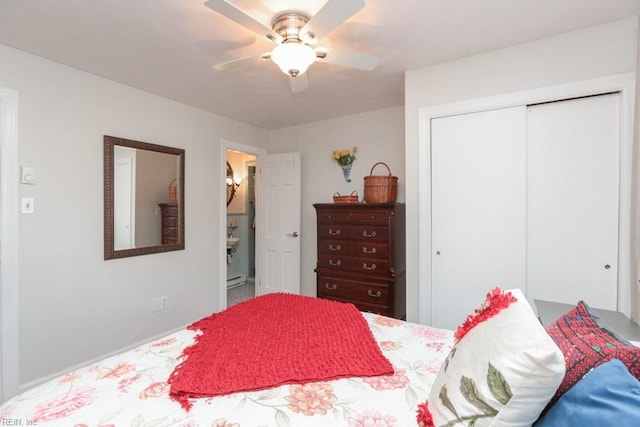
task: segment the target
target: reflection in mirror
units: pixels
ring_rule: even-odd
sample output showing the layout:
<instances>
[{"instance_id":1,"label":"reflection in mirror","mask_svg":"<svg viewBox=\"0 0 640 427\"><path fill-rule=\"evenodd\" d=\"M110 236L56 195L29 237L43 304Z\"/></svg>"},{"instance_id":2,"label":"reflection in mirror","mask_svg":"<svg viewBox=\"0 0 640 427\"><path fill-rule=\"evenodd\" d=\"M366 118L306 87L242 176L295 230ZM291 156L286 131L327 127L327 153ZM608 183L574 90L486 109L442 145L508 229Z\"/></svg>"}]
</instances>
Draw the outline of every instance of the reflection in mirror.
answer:
<instances>
[{"instance_id":1,"label":"reflection in mirror","mask_svg":"<svg viewBox=\"0 0 640 427\"><path fill-rule=\"evenodd\" d=\"M104 259L110 259L184 249L184 150L109 136L104 136Z\"/></svg>"},{"instance_id":2,"label":"reflection in mirror","mask_svg":"<svg viewBox=\"0 0 640 427\"><path fill-rule=\"evenodd\" d=\"M226 184L227 194L227 205L228 207L234 197L237 189L241 185L241 180L235 177L234 171L232 167L228 161L227 164Z\"/></svg>"}]
</instances>

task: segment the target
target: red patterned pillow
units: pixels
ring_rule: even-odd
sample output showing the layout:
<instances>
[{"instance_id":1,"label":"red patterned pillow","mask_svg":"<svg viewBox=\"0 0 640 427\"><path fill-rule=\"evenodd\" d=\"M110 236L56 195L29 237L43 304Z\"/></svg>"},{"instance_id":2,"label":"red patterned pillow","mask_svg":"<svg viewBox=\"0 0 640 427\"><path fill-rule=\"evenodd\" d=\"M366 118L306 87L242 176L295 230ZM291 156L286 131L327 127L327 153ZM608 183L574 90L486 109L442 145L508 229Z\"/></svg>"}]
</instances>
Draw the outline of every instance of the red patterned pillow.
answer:
<instances>
[{"instance_id":1,"label":"red patterned pillow","mask_svg":"<svg viewBox=\"0 0 640 427\"><path fill-rule=\"evenodd\" d=\"M611 329L581 300L576 307L563 315L547 328L548 333L564 354L566 365L566 374L551 402L552 403L594 368L614 358L621 360L635 377L640 379L640 348L634 346Z\"/></svg>"}]
</instances>

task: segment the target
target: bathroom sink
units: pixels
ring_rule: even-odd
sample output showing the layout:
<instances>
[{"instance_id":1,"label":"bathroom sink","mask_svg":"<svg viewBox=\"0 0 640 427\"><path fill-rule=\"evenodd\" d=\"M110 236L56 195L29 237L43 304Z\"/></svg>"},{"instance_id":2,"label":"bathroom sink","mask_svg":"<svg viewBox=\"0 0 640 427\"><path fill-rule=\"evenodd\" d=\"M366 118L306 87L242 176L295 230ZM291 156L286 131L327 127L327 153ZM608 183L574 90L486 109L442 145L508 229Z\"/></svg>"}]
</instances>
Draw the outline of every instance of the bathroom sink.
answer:
<instances>
[{"instance_id":1,"label":"bathroom sink","mask_svg":"<svg viewBox=\"0 0 640 427\"><path fill-rule=\"evenodd\" d=\"M233 247L238 243L240 239L237 237L228 237L227 240L227 247L229 248Z\"/></svg>"}]
</instances>

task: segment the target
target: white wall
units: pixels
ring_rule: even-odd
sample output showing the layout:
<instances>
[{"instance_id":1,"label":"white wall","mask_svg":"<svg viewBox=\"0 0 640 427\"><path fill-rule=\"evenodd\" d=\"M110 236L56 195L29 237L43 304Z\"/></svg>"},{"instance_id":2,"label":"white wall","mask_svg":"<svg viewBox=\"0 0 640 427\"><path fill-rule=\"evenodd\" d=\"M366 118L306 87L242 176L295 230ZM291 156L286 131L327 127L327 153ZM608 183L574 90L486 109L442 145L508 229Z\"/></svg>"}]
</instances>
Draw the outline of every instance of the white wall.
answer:
<instances>
[{"instance_id":1,"label":"white wall","mask_svg":"<svg viewBox=\"0 0 640 427\"><path fill-rule=\"evenodd\" d=\"M270 154L297 151L301 152L302 176L301 236L301 292L305 295L316 296L316 276L313 270L316 266L317 236L314 203L331 203L334 191L344 195L356 190L361 199L363 197L364 177L369 175L374 164L382 160L387 164L394 175L399 177L397 202L404 202L405 187L404 166L404 110L401 106L359 114L346 116L278 130L270 131L268 150ZM358 146L358 152L352 168L351 183L345 182L340 166L331 157L333 149L351 148ZM387 174L387 169L380 165L374 171L374 175Z\"/></svg>"},{"instance_id":2,"label":"white wall","mask_svg":"<svg viewBox=\"0 0 640 427\"><path fill-rule=\"evenodd\" d=\"M37 185L20 185L20 197L34 197L35 215L20 215L19 225L19 321L20 383L24 386L59 371L179 327L210 313L219 306L219 264L211 261L225 256L220 250L220 201L224 183L219 182L220 142L222 138L256 146L266 146L268 133L261 129L214 115L162 98L4 46L0 46L0 86L19 91L19 163L36 168ZM103 261L103 138L104 134L186 149L186 250ZM151 314L151 299L162 295L169 296L169 309Z\"/></svg>"},{"instance_id":3,"label":"white wall","mask_svg":"<svg viewBox=\"0 0 640 427\"><path fill-rule=\"evenodd\" d=\"M418 113L420 108L479 98L633 71L636 66L637 20L634 18L563 34L430 67L405 73L405 128L406 136L405 151L406 169L407 229L414 231L407 234L407 318L417 322L419 294L418 269L421 257L427 256L419 247L418 232L420 228L419 205L422 192L418 180L418 143Z\"/></svg>"},{"instance_id":4,"label":"white wall","mask_svg":"<svg viewBox=\"0 0 640 427\"><path fill-rule=\"evenodd\" d=\"M631 261L632 265L631 274L632 281L630 288L630 311L631 317L636 323L640 323L640 222L640 168L636 167L633 172L632 180L633 192L636 196L632 198L631 219ZM634 123L634 141L633 160L636 165L640 164L640 120L636 119ZM636 58L636 88L635 99L640 100L640 68L640 40L637 45ZM638 17L638 27L640 30L640 17ZM638 107L636 107L636 117L638 117Z\"/></svg>"}]
</instances>

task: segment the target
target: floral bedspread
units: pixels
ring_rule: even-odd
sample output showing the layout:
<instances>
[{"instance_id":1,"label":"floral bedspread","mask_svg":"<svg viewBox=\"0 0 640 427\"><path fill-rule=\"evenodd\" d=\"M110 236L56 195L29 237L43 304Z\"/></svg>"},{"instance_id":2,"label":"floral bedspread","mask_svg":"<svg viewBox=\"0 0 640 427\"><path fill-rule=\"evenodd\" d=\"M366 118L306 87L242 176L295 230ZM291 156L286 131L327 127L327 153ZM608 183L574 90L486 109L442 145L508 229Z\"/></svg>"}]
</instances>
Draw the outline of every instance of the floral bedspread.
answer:
<instances>
[{"instance_id":1,"label":"floral bedspread","mask_svg":"<svg viewBox=\"0 0 640 427\"><path fill-rule=\"evenodd\" d=\"M416 406L427 399L432 384L453 343L453 331L442 330L367 313L363 313L383 353L394 366L395 375L364 378L357 377L298 385L287 385L261 391L236 393L212 398L196 399L192 408L187 412L175 401L169 398L167 381L185 347L192 344L195 332L183 330L49 381L8 401L0 407L0 425L33 425L89 427L149 426L218 427L299 426L402 427L416 425Z\"/></svg>"}]
</instances>

